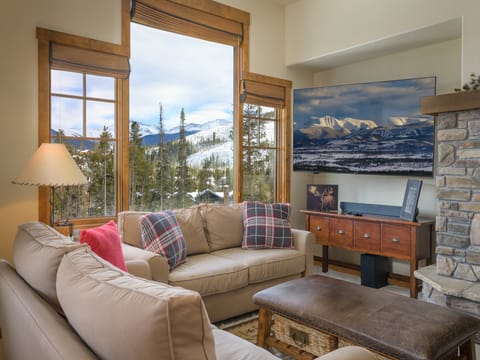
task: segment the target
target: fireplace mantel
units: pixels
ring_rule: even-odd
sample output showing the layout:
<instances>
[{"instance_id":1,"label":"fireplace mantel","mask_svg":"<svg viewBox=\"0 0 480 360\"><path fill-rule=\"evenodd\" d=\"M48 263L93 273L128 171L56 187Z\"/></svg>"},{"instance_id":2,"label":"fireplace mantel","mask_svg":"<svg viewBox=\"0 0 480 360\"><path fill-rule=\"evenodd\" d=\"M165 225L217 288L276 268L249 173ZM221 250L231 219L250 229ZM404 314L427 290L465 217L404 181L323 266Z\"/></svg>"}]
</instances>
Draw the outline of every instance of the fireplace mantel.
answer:
<instances>
[{"instance_id":1,"label":"fireplace mantel","mask_svg":"<svg viewBox=\"0 0 480 360\"><path fill-rule=\"evenodd\" d=\"M421 113L429 115L436 115L440 113L463 111L476 109L480 109L480 91L463 91L435 96L429 96L421 98Z\"/></svg>"}]
</instances>

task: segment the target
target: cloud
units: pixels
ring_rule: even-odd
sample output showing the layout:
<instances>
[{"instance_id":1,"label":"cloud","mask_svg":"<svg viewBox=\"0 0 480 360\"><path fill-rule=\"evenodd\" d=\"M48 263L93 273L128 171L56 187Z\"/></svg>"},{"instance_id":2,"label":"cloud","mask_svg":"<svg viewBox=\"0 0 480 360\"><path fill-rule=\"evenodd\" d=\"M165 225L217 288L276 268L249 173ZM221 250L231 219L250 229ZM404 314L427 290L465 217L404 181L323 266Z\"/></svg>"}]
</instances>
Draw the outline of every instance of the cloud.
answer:
<instances>
[{"instance_id":1,"label":"cloud","mask_svg":"<svg viewBox=\"0 0 480 360\"><path fill-rule=\"evenodd\" d=\"M197 39L151 28L132 23L131 32L132 41L131 48L130 104L130 116L132 120L148 124L157 124L159 115L159 103L163 105L164 128L178 127L181 107L185 110L187 122L206 122L225 115L232 119L231 109L233 100L233 47Z\"/></svg>"}]
</instances>

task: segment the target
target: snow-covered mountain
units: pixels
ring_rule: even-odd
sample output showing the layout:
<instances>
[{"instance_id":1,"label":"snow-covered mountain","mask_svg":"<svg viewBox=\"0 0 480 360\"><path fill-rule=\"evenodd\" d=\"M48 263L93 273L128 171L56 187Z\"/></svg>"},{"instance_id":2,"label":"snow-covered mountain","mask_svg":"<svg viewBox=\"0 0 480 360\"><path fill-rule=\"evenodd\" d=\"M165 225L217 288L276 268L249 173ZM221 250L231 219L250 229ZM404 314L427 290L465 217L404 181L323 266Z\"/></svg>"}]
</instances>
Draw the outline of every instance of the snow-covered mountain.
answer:
<instances>
[{"instance_id":1,"label":"snow-covered mountain","mask_svg":"<svg viewBox=\"0 0 480 360\"><path fill-rule=\"evenodd\" d=\"M321 117L312 117L313 123L309 126L295 131L296 137L298 139L307 139L311 140L326 139L335 139L354 136L358 134L377 129L382 129L382 131L387 131L391 128L408 125L414 125L423 123L425 121L429 121L428 117L416 116L403 116L391 117L387 123L380 125L373 120L356 119L349 117L343 119L339 119L329 115Z\"/></svg>"},{"instance_id":2,"label":"snow-covered mountain","mask_svg":"<svg viewBox=\"0 0 480 360\"><path fill-rule=\"evenodd\" d=\"M224 126L230 124L231 126L231 120L221 119L215 119L217 120L212 120L202 124L192 123L186 124L185 127L185 131L190 132L195 132L209 130L220 126ZM176 126L174 127L169 129L164 132L166 133L179 133L180 129L180 126Z\"/></svg>"}]
</instances>

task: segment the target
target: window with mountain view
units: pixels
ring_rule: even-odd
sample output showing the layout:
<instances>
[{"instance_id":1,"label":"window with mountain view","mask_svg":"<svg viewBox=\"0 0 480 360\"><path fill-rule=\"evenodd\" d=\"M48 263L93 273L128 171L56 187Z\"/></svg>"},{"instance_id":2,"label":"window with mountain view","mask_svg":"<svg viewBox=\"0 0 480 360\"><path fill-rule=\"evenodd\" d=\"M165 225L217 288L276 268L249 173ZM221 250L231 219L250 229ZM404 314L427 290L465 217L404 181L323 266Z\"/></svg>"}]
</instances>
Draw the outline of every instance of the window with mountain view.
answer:
<instances>
[{"instance_id":1,"label":"window with mountain view","mask_svg":"<svg viewBox=\"0 0 480 360\"><path fill-rule=\"evenodd\" d=\"M234 50L232 46L216 43L132 23L131 28L130 122L130 152L129 156L130 210L157 210L189 206L197 203L214 202L232 202L234 145L233 140L233 110Z\"/></svg>"},{"instance_id":2,"label":"window with mountain view","mask_svg":"<svg viewBox=\"0 0 480 360\"><path fill-rule=\"evenodd\" d=\"M52 69L50 73L51 81L50 99L51 109L51 141L64 143L67 147L89 182L88 188L80 187L61 187L56 192L54 201L55 219L63 219L89 217L116 216L116 198L115 159L117 138L116 133L115 108L116 104L115 78L111 77L94 75L83 72L64 71Z\"/></svg>"},{"instance_id":3,"label":"window with mountain view","mask_svg":"<svg viewBox=\"0 0 480 360\"><path fill-rule=\"evenodd\" d=\"M275 169L277 152L275 130L278 113L275 108L256 105L247 103L243 105L243 165L242 200L258 201L265 202L274 202L276 197L275 187L276 179Z\"/></svg>"}]
</instances>

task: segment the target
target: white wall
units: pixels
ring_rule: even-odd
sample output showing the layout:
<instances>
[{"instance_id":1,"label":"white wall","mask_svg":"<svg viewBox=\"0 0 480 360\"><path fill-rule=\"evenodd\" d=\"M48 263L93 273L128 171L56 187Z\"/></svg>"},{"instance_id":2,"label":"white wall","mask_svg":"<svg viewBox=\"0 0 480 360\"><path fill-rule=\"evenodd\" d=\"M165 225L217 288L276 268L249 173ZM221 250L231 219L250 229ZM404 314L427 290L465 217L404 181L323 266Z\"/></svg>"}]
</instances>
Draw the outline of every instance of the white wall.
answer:
<instances>
[{"instance_id":1,"label":"white wall","mask_svg":"<svg viewBox=\"0 0 480 360\"><path fill-rule=\"evenodd\" d=\"M286 9L286 64L291 65L320 57L327 54L416 30L457 18L463 18L462 47L462 70L463 78L468 80L470 72L479 72L478 65L480 61L480 48L478 44L478 35L480 31L480 23L478 19L480 4L477 0L459 0L455 1L447 0L404 0L400 1L368 0L357 1L345 0L300 0L288 5Z\"/></svg>"},{"instance_id":2,"label":"white wall","mask_svg":"<svg viewBox=\"0 0 480 360\"><path fill-rule=\"evenodd\" d=\"M11 260L12 243L18 224L38 219L37 188L11 184L12 180L18 175L21 169L37 148L38 114L37 48L36 27L39 26L116 43L120 42L120 0L81 0L24 0L3 2L0 14L0 42L2 46L0 61L0 116L2 127L0 134L0 224L0 257Z\"/></svg>"},{"instance_id":3,"label":"white wall","mask_svg":"<svg viewBox=\"0 0 480 360\"><path fill-rule=\"evenodd\" d=\"M453 92L455 87L460 87L461 47L461 39L457 39L432 45L401 52L395 54L319 72L314 75L314 86L323 86L341 84L432 76L437 76L437 94ZM380 176L323 173L313 176L313 183L324 184L339 184L339 201L344 201L401 206L408 177L400 176ZM424 180L419 201L419 211L421 216L436 217L436 191L434 177L428 178L418 178ZM348 262L359 263L359 255L354 253L332 248L331 253L331 258ZM394 271L407 275L409 268L400 262L394 261ZM303 176L294 172L294 178ZM320 246L315 252L320 255Z\"/></svg>"}]
</instances>

